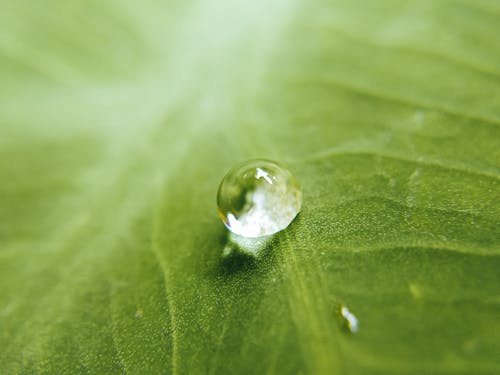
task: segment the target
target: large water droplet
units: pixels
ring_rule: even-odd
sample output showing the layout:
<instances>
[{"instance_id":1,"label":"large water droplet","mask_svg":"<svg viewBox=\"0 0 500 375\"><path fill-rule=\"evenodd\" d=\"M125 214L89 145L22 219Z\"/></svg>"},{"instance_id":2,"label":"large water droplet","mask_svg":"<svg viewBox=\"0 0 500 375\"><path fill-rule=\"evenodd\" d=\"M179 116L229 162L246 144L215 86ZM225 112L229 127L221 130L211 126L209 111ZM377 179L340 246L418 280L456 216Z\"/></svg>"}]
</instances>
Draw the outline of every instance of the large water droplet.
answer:
<instances>
[{"instance_id":1,"label":"large water droplet","mask_svg":"<svg viewBox=\"0 0 500 375\"><path fill-rule=\"evenodd\" d=\"M285 229L293 220L300 211L302 199L302 190L298 181L289 170L272 161L258 159L248 161L232 168L224 177L219 188L217 199L219 214L227 228L234 233L246 237L257 237L270 235Z\"/></svg>"}]
</instances>

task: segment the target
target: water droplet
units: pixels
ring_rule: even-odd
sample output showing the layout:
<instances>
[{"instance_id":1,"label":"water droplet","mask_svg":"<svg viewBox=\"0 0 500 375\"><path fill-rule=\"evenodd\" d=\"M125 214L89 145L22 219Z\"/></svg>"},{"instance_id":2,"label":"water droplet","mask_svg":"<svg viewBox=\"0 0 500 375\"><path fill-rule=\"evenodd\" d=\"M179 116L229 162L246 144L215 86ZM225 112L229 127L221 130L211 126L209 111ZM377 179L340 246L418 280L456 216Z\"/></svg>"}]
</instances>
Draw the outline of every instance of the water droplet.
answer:
<instances>
[{"instance_id":1,"label":"water droplet","mask_svg":"<svg viewBox=\"0 0 500 375\"><path fill-rule=\"evenodd\" d=\"M300 211L302 199L302 190L298 181L289 170L272 161L256 159L248 161L232 168L224 177L219 188L217 199L219 214L226 227L233 233L246 237L258 237L271 235L284 229L289 225Z\"/></svg>"},{"instance_id":2,"label":"water droplet","mask_svg":"<svg viewBox=\"0 0 500 375\"><path fill-rule=\"evenodd\" d=\"M352 313L350 311L345 305L340 305L339 309L338 311L343 324L342 324L349 332L353 333L357 333L359 329L359 325L357 317Z\"/></svg>"}]
</instances>

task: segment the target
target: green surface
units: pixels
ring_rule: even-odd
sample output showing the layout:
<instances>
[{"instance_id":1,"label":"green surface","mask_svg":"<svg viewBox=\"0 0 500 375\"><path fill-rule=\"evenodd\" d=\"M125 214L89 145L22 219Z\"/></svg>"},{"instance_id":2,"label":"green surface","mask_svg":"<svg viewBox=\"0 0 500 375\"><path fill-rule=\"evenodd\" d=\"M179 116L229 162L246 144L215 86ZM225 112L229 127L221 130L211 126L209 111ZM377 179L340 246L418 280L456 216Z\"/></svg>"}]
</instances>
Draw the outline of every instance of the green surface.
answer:
<instances>
[{"instance_id":1,"label":"green surface","mask_svg":"<svg viewBox=\"0 0 500 375\"><path fill-rule=\"evenodd\" d=\"M123 374L265 374L500 374L500 47L500 3L492 0L418 1L363 0L261 1L203 0L193 1L1 1L0 8L0 374ZM290 227L268 243L257 258L235 254L223 257L227 233L216 212L215 196L221 177L233 164L255 156L283 162L300 178L304 188L303 211ZM349 334L337 313L343 304L359 319L359 332Z\"/></svg>"}]
</instances>

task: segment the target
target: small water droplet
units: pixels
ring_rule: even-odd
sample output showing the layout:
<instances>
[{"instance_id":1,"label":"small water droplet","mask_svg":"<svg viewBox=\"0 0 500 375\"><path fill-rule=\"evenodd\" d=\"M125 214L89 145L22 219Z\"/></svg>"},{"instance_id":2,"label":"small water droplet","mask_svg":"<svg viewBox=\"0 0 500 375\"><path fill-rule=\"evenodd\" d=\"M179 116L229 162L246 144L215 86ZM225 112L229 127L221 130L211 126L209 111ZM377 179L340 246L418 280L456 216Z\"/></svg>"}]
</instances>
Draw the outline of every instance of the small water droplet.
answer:
<instances>
[{"instance_id":1,"label":"small water droplet","mask_svg":"<svg viewBox=\"0 0 500 375\"><path fill-rule=\"evenodd\" d=\"M353 333L357 333L359 329L359 323L357 317L344 305L340 305L339 309L338 311L344 327L350 332Z\"/></svg>"},{"instance_id":2,"label":"small water droplet","mask_svg":"<svg viewBox=\"0 0 500 375\"><path fill-rule=\"evenodd\" d=\"M219 215L227 228L235 234L246 237L258 237L271 235L284 229L289 225L300 211L302 200L302 192L300 184L289 170L272 161L258 159L248 161L232 168L225 176L220 185L217 198Z\"/></svg>"}]
</instances>

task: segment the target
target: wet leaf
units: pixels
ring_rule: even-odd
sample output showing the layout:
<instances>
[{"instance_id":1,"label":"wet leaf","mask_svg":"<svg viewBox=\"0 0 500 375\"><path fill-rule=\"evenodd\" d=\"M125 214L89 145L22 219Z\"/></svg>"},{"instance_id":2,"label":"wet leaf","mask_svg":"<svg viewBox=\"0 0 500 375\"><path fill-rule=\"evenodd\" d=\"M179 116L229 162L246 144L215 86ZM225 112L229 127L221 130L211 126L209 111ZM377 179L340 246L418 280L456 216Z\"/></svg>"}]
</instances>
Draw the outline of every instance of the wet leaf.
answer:
<instances>
[{"instance_id":1,"label":"wet leaf","mask_svg":"<svg viewBox=\"0 0 500 375\"><path fill-rule=\"evenodd\" d=\"M500 7L496 1L441 1L345 0L282 1L113 1L67 2L53 0L37 3L3 1L0 27L0 373L192 374L287 373L330 374L499 373L500 192ZM221 177L233 164L249 158L267 158L286 164L303 183L303 209L291 226L265 243L232 245L216 211L215 197Z\"/></svg>"}]
</instances>

